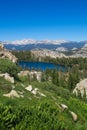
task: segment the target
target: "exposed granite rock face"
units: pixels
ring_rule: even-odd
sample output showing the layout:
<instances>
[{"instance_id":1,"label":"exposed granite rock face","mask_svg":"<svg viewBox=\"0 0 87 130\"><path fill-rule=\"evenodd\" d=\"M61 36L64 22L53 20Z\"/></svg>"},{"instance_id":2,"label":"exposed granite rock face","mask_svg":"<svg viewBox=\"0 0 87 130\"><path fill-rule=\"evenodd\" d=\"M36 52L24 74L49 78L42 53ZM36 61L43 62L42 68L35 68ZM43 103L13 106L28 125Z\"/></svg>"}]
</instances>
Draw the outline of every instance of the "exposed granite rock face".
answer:
<instances>
[{"instance_id":1,"label":"exposed granite rock face","mask_svg":"<svg viewBox=\"0 0 87 130\"><path fill-rule=\"evenodd\" d=\"M4 47L1 43L0 45L0 58L5 58L10 60L14 63L18 62L17 61L17 59L11 52L4 48Z\"/></svg>"},{"instance_id":2,"label":"exposed granite rock face","mask_svg":"<svg viewBox=\"0 0 87 130\"><path fill-rule=\"evenodd\" d=\"M87 58L87 44L86 44L79 50L75 50L74 55L70 56L73 57L77 58L80 57Z\"/></svg>"},{"instance_id":3,"label":"exposed granite rock face","mask_svg":"<svg viewBox=\"0 0 87 130\"><path fill-rule=\"evenodd\" d=\"M73 89L73 93L77 94L76 95L77 97L80 91L82 97L83 97L85 93L86 95L86 99L87 97L87 78L83 80L82 80L78 83L77 84L74 90Z\"/></svg>"},{"instance_id":4,"label":"exposed granite rock face","mask_svg":"<svg viewBox=\"0 0 87 130\"><path fill-rule=\"evenodd\" d=\"M66 56L62 53L60 53L56 51L49 50L45 49L38 49L36 50L32 50L31 52L33 56L34 54L34 57L39 58L39 60L46 57L57 58L57 57L60 58L64 57L67 58L67 56Z\"/></svg>"}]
</instances>

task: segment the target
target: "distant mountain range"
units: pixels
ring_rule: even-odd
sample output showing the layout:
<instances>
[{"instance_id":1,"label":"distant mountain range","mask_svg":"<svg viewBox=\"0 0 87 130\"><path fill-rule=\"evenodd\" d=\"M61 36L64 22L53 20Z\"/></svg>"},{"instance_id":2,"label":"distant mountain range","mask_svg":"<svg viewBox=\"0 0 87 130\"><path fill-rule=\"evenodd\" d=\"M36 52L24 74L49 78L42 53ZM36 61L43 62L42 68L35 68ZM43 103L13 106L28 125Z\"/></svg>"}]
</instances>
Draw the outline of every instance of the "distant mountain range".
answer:
<instances>
[{"instance_id":1,"label":"distant mountain range","mask_svg":"<svg viewBox=\"0 0 87 130\"><path fill-rule=\"evenodd\" d=\"M1 42L4 44L5 48L9 49L10 50L26 50L41 49L55 50L58 51L69 51L77 48L78 49L79 49L86 45L87 43L87 41L79 41L81 42L73 41L59 40L37 40L27 39L23 39L25 40L20 40L10 42L12 41L9 41Z\"/></svg>"}]
</instances>

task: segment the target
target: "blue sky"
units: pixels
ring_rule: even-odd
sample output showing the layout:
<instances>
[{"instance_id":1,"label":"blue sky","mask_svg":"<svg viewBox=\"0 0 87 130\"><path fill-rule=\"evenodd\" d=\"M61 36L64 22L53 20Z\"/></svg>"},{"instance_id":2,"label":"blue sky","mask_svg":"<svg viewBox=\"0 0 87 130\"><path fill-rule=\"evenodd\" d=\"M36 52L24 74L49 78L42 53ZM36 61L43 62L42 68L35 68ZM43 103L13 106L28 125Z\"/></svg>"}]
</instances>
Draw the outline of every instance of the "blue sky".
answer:
<instances>
[{"instance_id":1,"label":"blue sky","mask_svg":"<svg viewBox=\"0 0 87 130\"><path fill-rule=\"evenodd\" d=\"M40 40L43 39L54 39L75 40L79 41L82 40L87 40L87 0L0 0L0 40L15 40L26 39L28 38Z\"/></svg>"}]
</instances>

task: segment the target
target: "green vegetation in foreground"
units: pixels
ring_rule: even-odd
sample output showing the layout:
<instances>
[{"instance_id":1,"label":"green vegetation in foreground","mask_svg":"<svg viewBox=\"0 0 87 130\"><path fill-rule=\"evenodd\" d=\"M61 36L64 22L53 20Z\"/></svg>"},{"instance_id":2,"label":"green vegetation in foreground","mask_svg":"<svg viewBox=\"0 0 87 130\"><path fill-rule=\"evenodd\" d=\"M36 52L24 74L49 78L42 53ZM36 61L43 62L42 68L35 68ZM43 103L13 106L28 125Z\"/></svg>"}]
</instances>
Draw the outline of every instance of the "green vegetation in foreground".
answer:
<instances>
[{"instance_id":1,"label":"green vegetation in foreground","mask_svg":"<svg viewBox=\"0 0 87 130\"><path fill-rule=\"evenodd\" d=\"M55 76L57 76L58 75L53 75L53 80L49 82L50 81L46 81L48 76L54 74L50 71L46 71L48 72L45 72L45 77L47 74L47 77L40 82L36 81L29 81L28 77L23 77L18 80L15 79L15 83L14 86L15 86L14 90L23 92L23 96L25 97L15 98L7 98L2 95L11 91L13 85L2 78L0 78L0 129L3 130L87 130L87 100L84 101L81 97L78 97L78 98L72 94L72 89L68 89L70 88L66 85L68 84L64 85L63 86L62 82L57 81ZM31 84L33 88L38 88L40 92L41 92L47 96L45 97L43 97L39 95L34 95L25 89L29 84ZM9 64L12 70L14 68L12 63L10 61L2 60L1 62L3 65L0 64L1 71L3 72L7 71L7 69L8 64ZM76 113L78 117L77 121L74 121L69 111L72 111ZM60 104L64 104L68 106L68 109L64 111L60 108ZM6 69L3 71L3 67L4 65L5 67ZM70 71L73 72L72 75L74 74L74 70ZM17 76L17 72L16 71L15 76ZM76 83L74 82L74 78L72 84ZM14 66L18 68L18 67L14 64ZM17 69L17 70L18 71L20 69ZM70 81L69 84L71 81L70 79Z\"/></svg>"},{"instance_id":2,"label":"green vegetation in foreground","mask_svg":"<svg viewBox=\"0 0 87 130\"><path fill-rule=\"evenodd\" d=\"M0 72L3 73L8 73L12 76L16 78L17 76L17 74L19 71L20 70L18 66L9 60L7 59L0 59Z\"/></svg>"}]
</instances>

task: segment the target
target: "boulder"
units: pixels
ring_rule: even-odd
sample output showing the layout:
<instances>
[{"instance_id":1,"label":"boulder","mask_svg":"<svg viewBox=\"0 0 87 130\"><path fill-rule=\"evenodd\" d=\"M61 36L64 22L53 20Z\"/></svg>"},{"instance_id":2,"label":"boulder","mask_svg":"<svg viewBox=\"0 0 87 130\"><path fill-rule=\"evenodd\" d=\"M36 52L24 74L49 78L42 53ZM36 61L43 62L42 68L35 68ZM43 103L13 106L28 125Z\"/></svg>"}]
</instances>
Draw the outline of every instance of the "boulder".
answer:
<instances>
[{"instance_id":1,"label":"boulder","mask_svg":"<svg viewBox=\"0 0 87 130\"><path fill-rule=\"evenodd\" d=\"M67 108L69 107L64 104L60 104L61 107L63 111L67 109L69 109Z\"/></svg>"},{"instance_id":2,"label":"boulder","mask_svg":"<svg viewBox=\"0 0 87 130\"><path fill-rule=\"evenodd\" d=\"M73 121L77 121L78 117L77 114L72 111L69 111L73 119Z\"/></svg>"},{"instance_id":3,"label":"boulder","mask_svg":"<svg viewBox=\"0 0 87 130\"><path fill-rule=\"evenodd\" d=\"M15 97L19 98L20 97L18 93L14 90L11 90L11 92L7 94L4 94L2 95L10 98L11 96L11 98Z\"/></svg>"},{"instance_id":4,"label":"boulder","mask_svg":"<svg viewBox=\"0 0 87 130\"><path fill-rule=\"evenodd\" d=\"M35 95L38 94L39 90L38 88L33 88L35 89L30 92Z\"/></svg>"},{"instance_id":5,"label":"boulder","mask_svg":"<svg viewBox=\"0 0 87 130\"><path fill-rule=\"evenodd\" d=\"M7 73L5 73L5 77L4 75L5 80L10 81L8 82L14 83L14 77L12 77Z\"/></svg>"},{"instance_id":6,"label":"boulder","mask_svg":"<svg viewBox=\"0 0 87 130\"><path fill-rule=\"evenodd\" d=\"M32 87L30 84L29 86L25 88L27 90L31 92L33 88Z\"/></svg>"},{"instance_id":7,"label":"boulder","mask_svg":"<svg viewBox=\"0 0 87 130\"><path fill-rule=\"evenodd\" d=\"M14 83L14 77L12 77L7 73L3 74L0 74L0 77L2 77L6 80L12 83Z\"/></svg>"},{"instance_id":8,"label":"boulder","mask_svg":"<svg viewBox=\"0 0 87 130\"><path fill-rule=\"evenodd\" d=\"M34 89L32 92L31 90L32 94L36 95L37 93L38 92Z\"/></svg>"}]
</instances>

